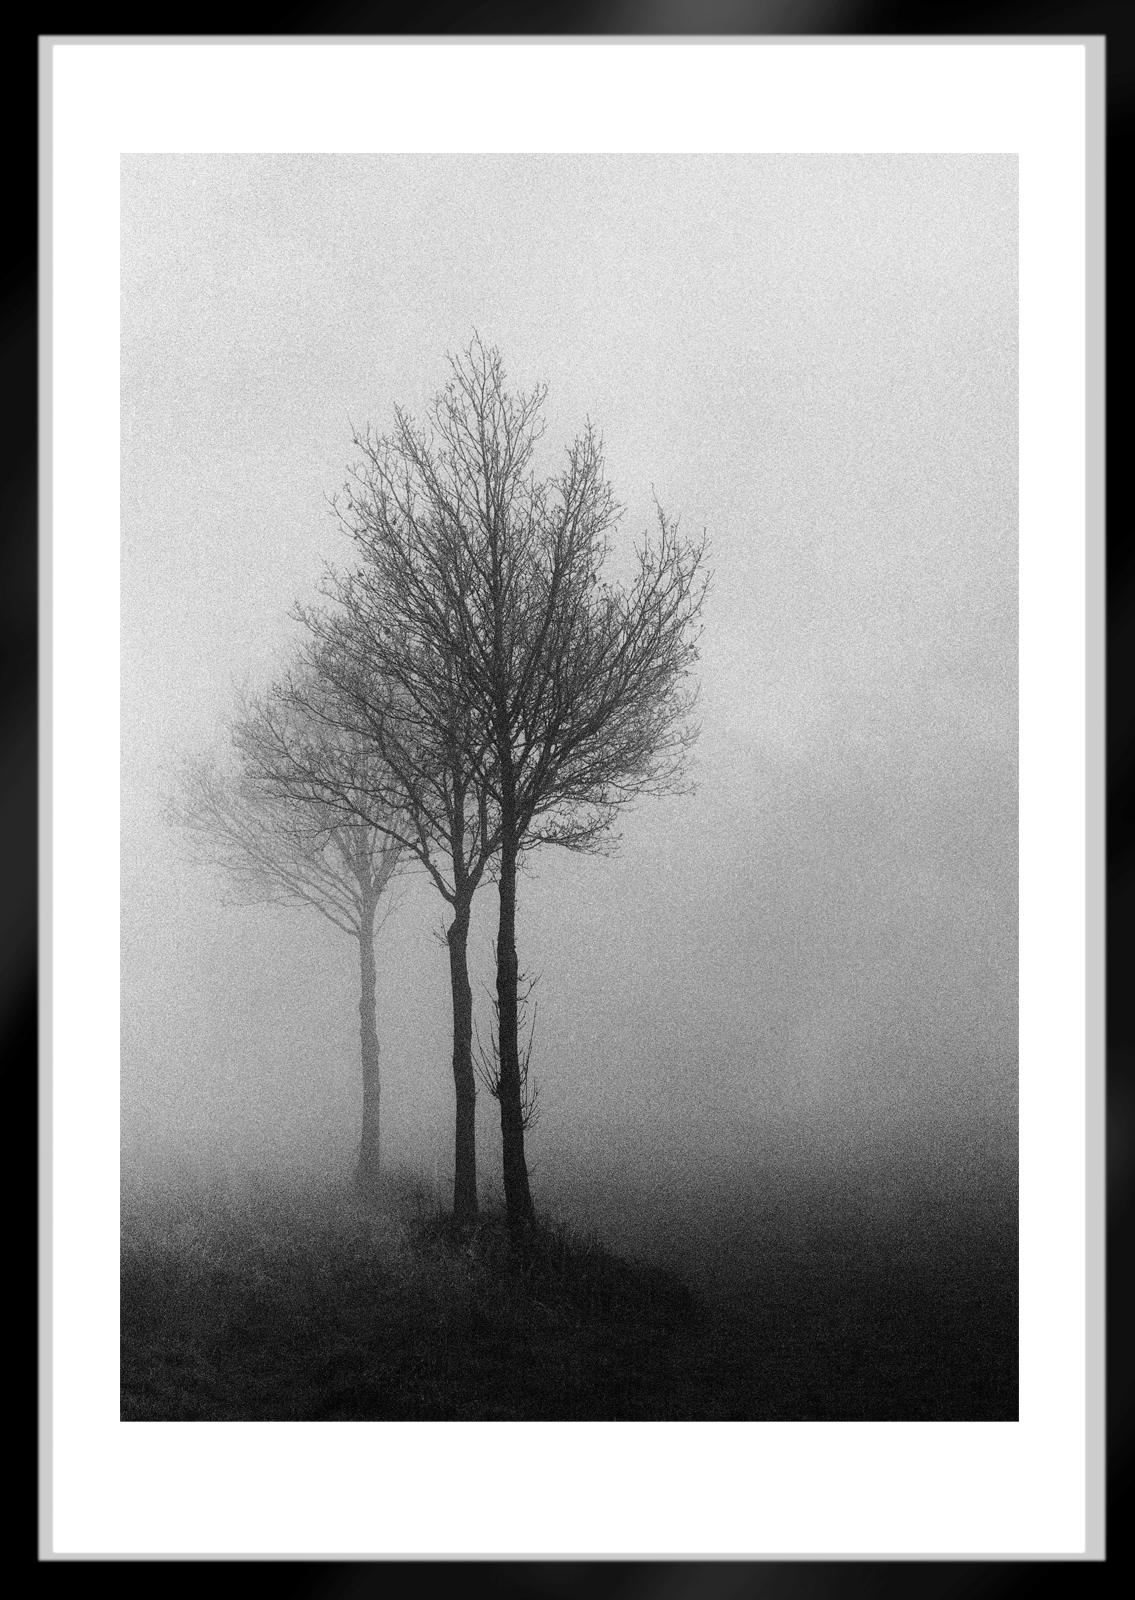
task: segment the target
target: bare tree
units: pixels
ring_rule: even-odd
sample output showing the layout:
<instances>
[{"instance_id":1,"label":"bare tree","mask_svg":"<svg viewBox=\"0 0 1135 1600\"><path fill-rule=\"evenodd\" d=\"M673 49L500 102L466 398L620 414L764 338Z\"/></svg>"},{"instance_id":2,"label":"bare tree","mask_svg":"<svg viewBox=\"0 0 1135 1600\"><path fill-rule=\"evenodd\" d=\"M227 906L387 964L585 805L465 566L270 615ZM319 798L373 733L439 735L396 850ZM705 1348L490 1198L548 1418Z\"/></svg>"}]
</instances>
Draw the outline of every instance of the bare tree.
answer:
<instances>
[{"instance_id":1,"label":"bare tree","mask_svg":"<svg viewBox=\"0 0 1135 1600\"><path fill-rule=\"evenodd\" d=\"M365 821L321 805L299 792L268 794L242 767L226 770L207 757L184 763L179 790L168 806L168 818L187 832L195 861L221 869L239 903L309 906L358 943L360 992L359 1002L362 1110L356 1177L358 1191L369 1198L376 1193L381 1170L380 1051L377 1026L375 936L385 917L379 917L379 904L401 858L401 846L390 834ZM250 738L255 716L246 709L240 725Z\"/></svg>"},{"instance_id":2,"label":"bare tree","mask_svg":"<svg viewBox=\"0 0 1135 1600\"><path fill-rule=\"evenodd\" d=\"M535 1127L540 1118L539 1089L532 1063L538 1007L533 1001L531 1022L524 1045L518 1052L518 1058L522 1125L525 1131ZM479 1079L491 1096L499 1103L501 1090L499 1037L499 1001L495 996L492 1003L493 1025L487 1046L477 1037L476 1073ZM537 980L521 973L518 977L518 1034L523 1032L528 1006Z\"/></svg>"},{"instance_id":3,"label":"bare tree","mask_svg":"<svg viewBox=\"0 0 1135 1600\"><path fill-rule=\"evenodd\" d=\"M601 443L590 423L569 448L560 473L540 479L534 469L545 389L510 394L499 354L474 337L420 425L396 407L392 433L355 435L359 458L335 505L359 561L349 575L330 574L325 588L335 611L306 615L354 731L369 731L395 768L401 741L423 736L431 749L448 752L461 775L462 804L478 819L483 849L499 852L499 923L497 941L497 1081L507 1215L517 1235L535 1221L524 1150L525 1102L520 1053L516 913L517 866L521 852L549 842L575 850L608 849L619 808L637 796L671 791L683 785L696 693L690 681L707 581L705 541L688 542L656 503L657 534L637 548L629 583L608 582L603 573L621 511L606 480ZM386 687L379 714L358 719L364 699L350 680L368 676Z\"/></svg>"},{"instance_id":4,"label":"bare tree","mask_svg":"<svg viewBox=\"0 0 1135 1600\"><path fill-rule=\"evenodd\" d=\"M498 830L484 791L476 782L478 745L455 663L409 627L414 595L405 588L392 591L376 611L369 587L351 575L329 575L328 589L344 602L332 611L316 607L296 607L310 633L301 668L276 682L236 733L246 768L266 794L299 797L338 816L363 820L423 867L452 913L445 935L449 961L453 1022L452 1067L455 1090L454 1219L467 1224L478 1215L472 993L468 968L468 940L474 895L498 847Z\"/></svg>"}]
</instances>

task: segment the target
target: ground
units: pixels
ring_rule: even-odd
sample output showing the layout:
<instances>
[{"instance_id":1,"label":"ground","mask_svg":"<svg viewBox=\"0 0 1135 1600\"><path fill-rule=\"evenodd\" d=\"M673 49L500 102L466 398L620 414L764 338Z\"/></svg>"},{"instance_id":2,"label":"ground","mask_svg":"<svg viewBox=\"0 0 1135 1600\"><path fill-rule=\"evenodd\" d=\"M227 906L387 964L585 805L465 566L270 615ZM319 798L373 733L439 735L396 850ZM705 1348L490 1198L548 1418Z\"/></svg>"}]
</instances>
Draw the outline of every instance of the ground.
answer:
<instances>
[{"instance_id":1,"label":"ground","mask_svg":"<svg viewBox=\"0 0 1135 1600\"><path fill-rule=\"evenodd\" d=\"M766 1242L763 1269L732 1294L700 1294L674 1273L611 1253L592 1238L544 1221L534 1248L517 1260L501 1218L490 1215L474 1230L459 1231L403 1181L370 1206L358 1204L347 1187L249 1185L241 1194L177 1196L124 1206L122 1264L122 1419L127 1420L1013 1420L1017 1413L1015 1293L1005 1283L1004 1263L978 1259L973 1249L927 1264L875 1240L812 1241L805 1260Z\"/></svg>"}]
</instances>

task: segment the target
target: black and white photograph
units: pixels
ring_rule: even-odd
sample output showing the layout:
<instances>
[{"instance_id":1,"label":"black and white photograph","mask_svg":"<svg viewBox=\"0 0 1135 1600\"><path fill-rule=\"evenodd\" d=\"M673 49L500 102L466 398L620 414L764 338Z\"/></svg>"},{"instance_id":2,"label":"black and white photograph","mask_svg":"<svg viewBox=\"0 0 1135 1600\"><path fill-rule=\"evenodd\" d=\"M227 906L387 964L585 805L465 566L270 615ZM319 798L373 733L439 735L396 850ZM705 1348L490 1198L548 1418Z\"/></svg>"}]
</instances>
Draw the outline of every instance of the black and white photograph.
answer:
<instances>
[{"instance_id":1,"label":"black and white photograph","mask_svg":"<svg viewBox=\"0 0 1135 1600\"><path fill-rule=\"evenodd\" d=\"M1013 153L175 153L121 156L121 1393L122 1422L994 1422L1018 1420L1018 157Z\"/></svg>"},{"instance_id":2,"label":"black and white photograph","mask_svg":"<svg viewBox=\"0 0 1135 1600\"><path fill-rule=\"evenodd\" d=\"M1103 38L201 36L41 41L41 607L41 1551L46 1559L519 1562L641 1564L1100 1558L1104 1550L1103 551Z\"/></svg>"}]
</instances>

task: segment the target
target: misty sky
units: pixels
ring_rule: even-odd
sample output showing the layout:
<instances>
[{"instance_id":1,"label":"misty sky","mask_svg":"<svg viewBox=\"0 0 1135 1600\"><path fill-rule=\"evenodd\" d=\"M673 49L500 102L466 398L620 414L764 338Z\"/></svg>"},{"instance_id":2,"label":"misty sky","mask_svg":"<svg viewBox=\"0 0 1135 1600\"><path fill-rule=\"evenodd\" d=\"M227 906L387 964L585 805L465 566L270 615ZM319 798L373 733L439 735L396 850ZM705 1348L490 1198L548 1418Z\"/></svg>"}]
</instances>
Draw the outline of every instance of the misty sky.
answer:
<instances>
[{"instance_id":1,"label":"misty sky","mask_svg":"<svg viewBox=\"0 0 1135 1600\"><path fill-rule=\"evenodd\" d=\"M651 523L651 489L690 533L709 532L715 580L705 616L695 796L643 801L623 818L621 849L609 860L545 851L529 860L520 883L520 965L540 977L536 1054L543 1120L530 1141L538 1206L542 1177L583 1157L613 1164L635 1150L689 1171L701 1157L808 1160L813 1152L966 1146L1013 1129L1016 1086L1017 162L1009 156L376 157L146 155L122 161L122 917L124 1149L135 1163L340 1160L353 1138L358 1097L356 966L352 943L309 912L225 906L218 881L183 862L160 813L178 756L213 746L239 683L265 684L299 636L286 613L349 548L325 505L351 457L351 424L386 426L395 401L420 412L474 328L500 349L513 384L547 381L547 463L590 416L602 432L627 544ZM448 962L437 937L446 907L426 880L408 878L377 944L387 1154L450 1163ZM479 891L471 950L478 1023L487 1029L495 888ZM481 1096L482 1181L497 1181L495 1107Z\"/></svg>"}]
</instances>

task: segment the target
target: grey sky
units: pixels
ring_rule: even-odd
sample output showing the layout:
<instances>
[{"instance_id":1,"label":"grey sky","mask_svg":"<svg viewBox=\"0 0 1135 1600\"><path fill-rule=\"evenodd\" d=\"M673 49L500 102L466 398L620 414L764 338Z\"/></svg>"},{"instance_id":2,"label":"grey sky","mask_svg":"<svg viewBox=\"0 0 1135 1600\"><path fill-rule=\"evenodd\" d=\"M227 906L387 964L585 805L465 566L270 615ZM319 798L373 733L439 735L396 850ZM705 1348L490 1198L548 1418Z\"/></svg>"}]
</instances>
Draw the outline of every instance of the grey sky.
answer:
<instances>
[{"instance_id":1,"label":"grey sky","mask_svg":"<svg viewBox=\"0 0 1135 1600\"><path fill-rule=\"evenodd\" d=\"M628 542L649 524L651 487L689 531L708 530L716 578L706 616L696 797L644 802L625 817L620 853L605 862L545 851L521 881L521 966L542 974L537 1062L544 1116L532 1142L538 1171L583 1150L614 1161L623 1147L723 1152L743 1162L769 1141L797 1154L1011 1129L1016 1084L1016 161L1009 156L381 157L134 156L123 161L123 1131L130 1154L286 1155L349 1138L356 1105L355 978L350 943L306 913L220 907L209 878L181 864L157 816L173 759L210 743L242 677L261 684L288 655L292 599L312 596L324 561L348 556L325 503L350 457L350 422L385 426L395 401L419 411L474 328L500 348L515 385L546 381L550 453L591 417L602 431ZM411 881L378 943L389 1146L449 1154L448 1001L440 898ZM496 893L480 892L472 955L482 1030ZM484 1105L481 1168L495 1178L498 1141Z\"/></svg>"}]
</instances>

